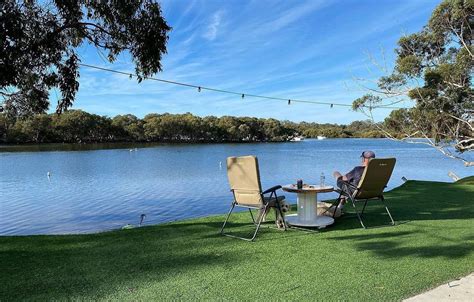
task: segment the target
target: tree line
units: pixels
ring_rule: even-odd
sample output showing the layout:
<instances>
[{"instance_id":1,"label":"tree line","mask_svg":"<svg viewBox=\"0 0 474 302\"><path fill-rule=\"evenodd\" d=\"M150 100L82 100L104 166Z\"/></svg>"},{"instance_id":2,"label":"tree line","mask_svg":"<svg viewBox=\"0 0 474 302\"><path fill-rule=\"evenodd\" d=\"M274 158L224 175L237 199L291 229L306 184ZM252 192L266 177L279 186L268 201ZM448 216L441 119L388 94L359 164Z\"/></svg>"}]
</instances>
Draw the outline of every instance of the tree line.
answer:
<instances>
[{"instance_id":1,"label":"tree line","mask_svg":"<svg viewBox=\"0 0 474 302\"><path fill-rule=\"evenodd\" d=\"M227 116L217 117L213 116L199 117L190 113L180 114L148 114L142 119L130 114L116 116L112 118L89 113L81 110L69 110L60 115L56 114L38 114L23 118L12 118L5 114L0 114L0 143L88 143L111 142L273 142L286 141L300 135L310 138L325 136L330 138L349 137L381 137L381 133L368 121L355 121L348 125L282 121L271 118L239 117Z\"/></svg>"}]
</instances>

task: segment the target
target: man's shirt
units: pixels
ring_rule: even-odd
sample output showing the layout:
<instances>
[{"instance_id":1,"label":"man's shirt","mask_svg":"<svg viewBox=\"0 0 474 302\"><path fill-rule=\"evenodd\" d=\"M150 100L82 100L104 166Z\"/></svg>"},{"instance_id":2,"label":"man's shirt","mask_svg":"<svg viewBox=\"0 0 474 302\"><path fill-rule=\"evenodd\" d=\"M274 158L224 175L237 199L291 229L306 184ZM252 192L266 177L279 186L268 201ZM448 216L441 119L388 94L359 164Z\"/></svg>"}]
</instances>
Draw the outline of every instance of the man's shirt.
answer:
<instances>
[{"instance_id":1,"label":"man's shirt","mask_svg":"<svg viewBox=\"0 0 474 302\"><path fill-rule=\"evenodd\" d=\"M349 182L350 183L356 186L358 185L361 178L365 169L365 167L363 166L356 166L356 167L346 174L345 176Z\"/></svg>"}]
</instances>

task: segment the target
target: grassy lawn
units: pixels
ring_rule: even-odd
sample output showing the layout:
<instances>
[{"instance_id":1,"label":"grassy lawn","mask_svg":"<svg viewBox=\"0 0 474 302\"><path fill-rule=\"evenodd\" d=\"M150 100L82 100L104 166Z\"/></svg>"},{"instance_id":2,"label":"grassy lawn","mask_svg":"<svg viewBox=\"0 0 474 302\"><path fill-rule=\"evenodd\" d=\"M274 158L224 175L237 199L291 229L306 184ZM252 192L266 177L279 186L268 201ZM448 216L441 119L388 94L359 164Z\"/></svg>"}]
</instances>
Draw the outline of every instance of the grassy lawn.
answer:
<instances>
[{"instance_id":1,"label":"grassy lawn","mask_svg":"<svg viewBox=\"0 0 474 302\"><path fill-rule=\"evenodd\" d=\"M264 228L253 243L216 235L224 216L210 217L136 229L87 235L0 237L0 301L21 299L48 300L68 299L183 300L197 299L292 300L398 300L421 292L474 271L474 178L453 183L410 181L386 195L392 213L397 223L395 227L387 226L389 219L381 208L375 205L368 207L366 217L367 225L376 227L365 230L360 228L357 219L348 212L331 227L318 233L307 233L293 230L285 232ZM229 230L241 232L251 231L244 223L249 219L248 212L235 215Z\"/></svg>"}]
</instances>

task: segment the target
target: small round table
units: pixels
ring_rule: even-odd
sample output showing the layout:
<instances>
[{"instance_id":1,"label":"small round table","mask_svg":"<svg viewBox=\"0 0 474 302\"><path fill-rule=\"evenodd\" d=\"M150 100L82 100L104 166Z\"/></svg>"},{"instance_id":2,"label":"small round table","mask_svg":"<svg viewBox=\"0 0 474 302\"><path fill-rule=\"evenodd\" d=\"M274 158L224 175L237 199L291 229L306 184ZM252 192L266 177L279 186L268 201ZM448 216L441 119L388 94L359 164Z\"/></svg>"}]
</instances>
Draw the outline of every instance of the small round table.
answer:
<instances>
[{"instance_id":1,"label":"small round table","mask_svg":"<svg viewBox=\"0 0 474 302\"><path fill-rule=\"evenodd\" d=\"M324 186L324 187L313 185L305 185L299 190L296 185L286 185L281 188L286 192L297 193L297 214L289 215L285 217L286 221L291 225L305 227L312 227L323 228L334 223L334 218L322 215L317 215L317 193L331 192L334 190L334 186Z\"/></svg>"}]
</instances>

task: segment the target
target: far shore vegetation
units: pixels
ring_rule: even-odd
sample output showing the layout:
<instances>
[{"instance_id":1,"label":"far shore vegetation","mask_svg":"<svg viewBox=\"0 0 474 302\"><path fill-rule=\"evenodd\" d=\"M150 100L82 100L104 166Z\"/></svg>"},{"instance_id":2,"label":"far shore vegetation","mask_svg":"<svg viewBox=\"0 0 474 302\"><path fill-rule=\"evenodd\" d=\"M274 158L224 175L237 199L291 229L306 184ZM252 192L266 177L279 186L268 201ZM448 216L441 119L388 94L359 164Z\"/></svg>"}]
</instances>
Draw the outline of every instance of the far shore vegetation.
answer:
<instances>
[{"instance_id":1,"label":"far shore vegetation","mask_svg":"<svg viewBox=\"0 0 474 302\"><path fill-rule=\"evenodd\" d=\"M98 143L121 142L272 142L288 141L296 136L303 136L307 138L314 138L321 136L332 138L369 138L384 137L370 121L355 121L347 125L337 124L282 121L271 118L239 117L227 116L217 117L213 116L201 117L189 113L181 114L148 114L142 119L130 114L110 117L93 114L80 110L69 110L60 115L54 114L39 114L22 118L12 118L0 113L0 143L14 144L61 143Z\"/></svg>"}]
</instances>

